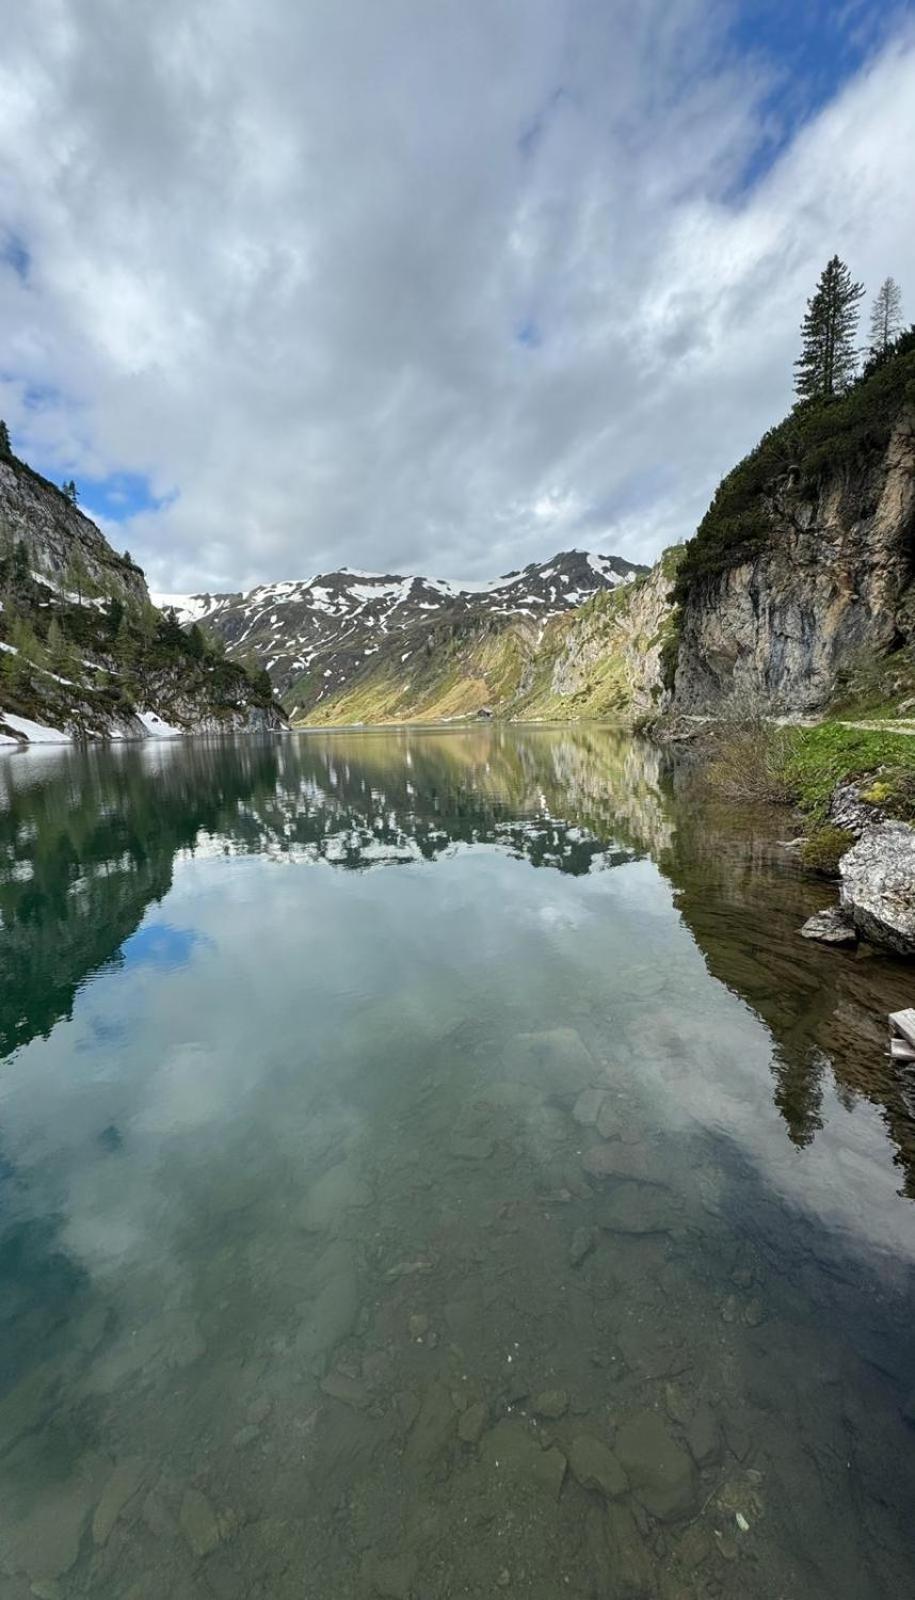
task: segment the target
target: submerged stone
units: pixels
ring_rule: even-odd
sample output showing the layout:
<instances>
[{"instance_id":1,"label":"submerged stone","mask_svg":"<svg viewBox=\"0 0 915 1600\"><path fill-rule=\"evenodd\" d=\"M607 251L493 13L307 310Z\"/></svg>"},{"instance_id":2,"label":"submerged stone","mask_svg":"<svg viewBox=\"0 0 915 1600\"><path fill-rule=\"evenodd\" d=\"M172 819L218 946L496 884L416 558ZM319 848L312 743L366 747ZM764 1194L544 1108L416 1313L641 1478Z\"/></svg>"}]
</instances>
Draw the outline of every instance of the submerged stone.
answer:
<instances>
[{"instance_id":1,"label":"submerged stone","mask_svg":"<svg viewBox=\"0 0 915 1600\"><path fill-rule=\"evenodd\" d=\"M569 1403L569 1397L567 1391L557 1389L540 1392L534 1399L532 1409L537 1416L550 1420L557 1420L563 1416L568 1409Z\"/></svg>"},{"instance_id":2,"label":"submerged stone","mask_svg":"<svg viewBox=\"0 0 915 1600\"><path fill-rule=\"evenodd\" d=\"M584 1089L593 1085L599 1070L576 1030L564 1027L541 1032L519 1034L507 1047L503 1058L508 1075L540 1089L543 1093L576 1099Z\"/></svg>"},{"instance_id":3,"label":"submerged stone","mask_svg":"<svg viewBox=\"0 0 915 1600\"><path fill-rule=\"evenodd\" d=\"M574 1231L569 1248L569 1261L572 1266L578 1266L594 1247L596 1238L594 1230L589 1227L579 1227Z\"/></svg>"},{"instance_id":4,"label":"submerged stone","mask_svg":"<svg viewBox=\"0 0 915 1600\"><path fill-rule=\"evenodd\" d=\"M583 1090L577 1099L572 1109L572 1117L580 1126L589 1127L595 1125L602 1107L607 1099L607 1091L596 1088L590 1087Z\"/></svg>"},{"instance_id":5,"label":"submerged stone","mask_svg":"<svg viewBox=\"0 0 915 1600\"><path fill-rule=\"evenodd\" d=\"M393 1557L367 1557L363 1567L363 1577L371 1593L385 1600L408 1600L412 1592L418 1566L417 1557L410 1552Z\"/></svg>"},{"instance_id":6,"label":"submerged stone","mask_svg":"<svg viewBox=\"0 0 915 1600\"><path fill-rule=\"evenodd\" d=\"M625 1144L615 1138L612 1142L599 1144L586 1151L582 1157L582 1166L589 1175L596 1178L629 1178L637 1180L646 1178L647 1156L644 1147L638 1144Z\"/></svg>"},{"instance_id":7,"label":"submerged stone","mask_svg":"<svg viewBox=\"0 0 915 1600\"><path fill-rule=\"evenodd\" d=\"M632 1181L620 1183L603 1204L599 1216L600 1226L607 1231L636 1235L668 1232L677 1225L678 1218L673 1199L669 1191L659 1185Z\"/></svg>"},{"instance_id":8,"label":"submerged stone","mask_svg":"<svg viewBox=\"0 0 915 1600\"><path fill-rule=\"evenodd\" d=\"M545 1493L551 1498L558 1498L566 1472L566 1458L555 1444L545 1451L524 1423L511 1419L502 1419L484 1438L482 1448L484 1462L505 1481L515 1486L531 1486Z\"/></svg>"},{"instance_id":9,"label":"submerged stone","mask_svg":"<svg viewBox=\"0 0 915 1600\"><path fill-rule=\"evenodd\" d=\"M93 1539L96 1545L104 1545L122 1511L141 1485L144 1473L144 1463L140 1457L130 1457L117 1463L106 1485L94 1515L92 1527Z\"/></svg>"},{"instance_id":10,"label":"submerged stone","mask_svg":"<svg viewBox=\"0 0 915 1600\"><path fill-rule=\"evenodd\" d=\"M653 1600L657 1593L655 1566L631 1510L620 1502L610 1502L607 1507L606 1528L610 1552L610 1569L613 1587L607 1592L622 1600Z\"/></svg>"},{"instance_id":11,"label":"submerged stone","mask_svg":"<svg viewBox=\"0 0 915 1600\"><path fill-rule=\"evenodd\" d=\"M689 1515L695 1509L698 1485L696 1469L690 1455L671 1435L657 1412L645 1410L630 1418L622 1425L615 1439L615 1453L630 1478L635 1495L650 1513L663 1521L672 1521Z\"/></svg>"},{"instance_id":12,"label":"submerged stone","mask_svg":"<svg viewBox=\"0 0 915 1600\"><path fill-rule=\"evenodd\" d=\"M714 1464L721 1458L721 1431L714 1413L708 1405L699 1405L686 1426L685 1432L687 1444L694 1459L700 1468Z\"/></svg>"},{"instance_id":13,"label":"submerged stone","mask_svg":"<svg viewBox=\"0 0 915 1600\"><path fill-rule=\"evenodd\" d=\"M358 1380L342 1372L332 1372L321 1381L321 1389L328 1396L356 1409L362 1409L368 1404L369 1395L365 1385Z\"/></svg>"},{"instance_id":14,"label":"submerged stone","mask_svg":"<svg viewBox=\"0 0 915 1600\"><path fill-rule=\"evenodd\" d=\"M590 1435L579 1435L573 1442L569 1456L569 1465L574 1476L583 1487L601 1492L608 1499L619 1498L627 1492L629 1485L627 1476L615 1454L603 1443Z\"/></svg>"},{"instance_id":15,"label":"submerged stone","mask_svg":"<svg viewBox=\"0 0 915 1600\"><path fill-rule=\"evenodd\" d=\"M344 1219L348 1209L364 1207L370 1203L371 1192L351 1163L341 1162L329 1169L310 1186L301 1207L299 1219L301 1227L310 1232L336 1231Z\"/></svg>"},{"instance_id":16,"label":"submerged stone","mask_svg":"<svg viewBox=\"0 0 915 1600\"><path fill-rule=\"evenodd\" d=\"M81 1458L71 1476L63 1482L50 1485L41 1493L21 1520L16 1520L8 1503L4 1507L4 1558L13 1571L25 1571L33 1581L59 1579L75 1565L91 1512L110 1470L110 1463L100 1456L90 1454Z\"/></svg>"},{"instance_id":17,"label":"submerged stone","mask_svg":"<svg viewBox=\"0 0 915 1600\"><path fill-rule=\"evenodd\" d=\"M404 1452L404 1462L411 1466L426 1465L444 1451L452 1437L454 1410L449 1392L441 1383L435 1382L428 1386L424 1393L419 1412L411 1429Z\"/></svg>"},{"instance_id":18,"label":"submerged stone","mask_svg":"<svg viewBox=\"0 0 915 1600\"><path fill-rule=\"evenodd\" d=\"M218 1522L210 1502L202 1491L191 1488L186 1491L182 1501L179 1516L179 1524L182 1532L193 1553L200 1558L205 1557L220 1544L221 1535Z\"/></svg>"},{"instance_id":19,"label":"submerged stone","mask_svg":"<svg viewBox=\"0 0 915 1600\"><path fill-rule=\"evenodd\" d=\"M488 1417L487 1408L484 1402L478 1401L467 1407L459 1417L457 1434L463 1443L474 1445L478 1443L485 1429Z\"/></svg>"}]
</instances>

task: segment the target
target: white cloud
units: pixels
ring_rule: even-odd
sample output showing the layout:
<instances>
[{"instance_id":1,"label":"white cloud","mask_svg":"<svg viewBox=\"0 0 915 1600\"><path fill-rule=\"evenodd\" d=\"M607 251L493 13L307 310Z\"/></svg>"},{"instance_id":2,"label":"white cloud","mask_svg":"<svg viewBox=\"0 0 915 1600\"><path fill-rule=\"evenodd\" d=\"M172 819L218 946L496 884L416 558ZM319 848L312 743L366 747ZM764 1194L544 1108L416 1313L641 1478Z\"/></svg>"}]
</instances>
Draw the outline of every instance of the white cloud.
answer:
<instances>
[{"instance_id":1,"label":"white cloud","mask_svg":"<svg viewBox=\"0 0 915 1600\"><path fill-rule=\"evenodd\" d=\"M481 578L576 542L643 558L692 529L720 475L788 405L797 325L820 266L837 249L871 288L892 271L915 316L915 39L904 33L800 131L749 195L739 179L770 128L760 61L727 53L727 6L697 1L561 5L559 0L505 0L497 7L458 0L296 5L290 0L168 0L122 8L103 0L51 0L39 9L8 2L0 67L0 227L24 241L32 259L26 282L0 263L0 408L21 447L83 475L141 471L170 503L116 530L159 588L222 587L349 564Z\"/></svg>"}]
</instances>

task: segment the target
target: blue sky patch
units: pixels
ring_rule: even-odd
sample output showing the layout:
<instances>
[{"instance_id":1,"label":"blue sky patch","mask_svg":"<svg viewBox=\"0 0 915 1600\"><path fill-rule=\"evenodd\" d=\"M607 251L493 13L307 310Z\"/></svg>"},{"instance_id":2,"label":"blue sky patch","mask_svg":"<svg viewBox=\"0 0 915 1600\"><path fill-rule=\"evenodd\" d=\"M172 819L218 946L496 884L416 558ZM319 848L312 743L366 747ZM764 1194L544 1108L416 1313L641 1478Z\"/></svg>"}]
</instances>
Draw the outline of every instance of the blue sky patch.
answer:
<instances>
[{"instance_id":1,"label":"blue sky patch","mask_svg":"<svg viewBox=\"0 0 915 1600\"><path fill-rule=\"evenodd\" d=\"M162 971L175 971L187 966L195 949L212 945L209 938L193 929L182 929L164 922L153 922L140 929L126 940L121 949L121 956L125 967L149 966Z\"/></svg>"},{"instance_id":2,"label":"blue sky patch","mask_svg":"<svg viewBox=\"0 0 915 1600\"><path fill-rule=\"evenodd\" d=\"M81 503L86 511L112 521L124 521L140 512L157 511L167 504L172 496L155 496L144 473L118 472L99 479L85 477L78 479Z\"/></svg>"},{"instance_id":3,"label":"blue sky patch","mask_svg":"<svg viewBox=\"0 0 915 1600\"><path fill-rule=\"evenodd\" d=\"M27 280L31 264L30 254L23 240L13 232L6 232L0 243L0 262L11 267L14 272L23 282Z\"/></svg>"},{"instance_id":4,"label":"blue sky patch","mask_svg":"<svg viewBox=\"0 0 915 1600\"><path fill-rule=\"evenodd\" d=\"M515 332L516 341L527 348L532 349L538 348L542 342L542 336L539 326L533 318L525 318L516 325Z\"/></svg>"},{"instance_id":5,"label":"blue sky patch","mask_svg":"<svg viewBox=\"0 0 915 1600\"><path fill-rule=\"evenodd\" d=\"M758 57L774 74L774 80L761 106L766 130L744 173L741 188L748 189L764 175L802 126L829 102L887 38L903 9L896 3L878 4L873 0L807 0L800 6L796 0L739 0L730 40L739 58Z\"/></svg>"}]
</instances>

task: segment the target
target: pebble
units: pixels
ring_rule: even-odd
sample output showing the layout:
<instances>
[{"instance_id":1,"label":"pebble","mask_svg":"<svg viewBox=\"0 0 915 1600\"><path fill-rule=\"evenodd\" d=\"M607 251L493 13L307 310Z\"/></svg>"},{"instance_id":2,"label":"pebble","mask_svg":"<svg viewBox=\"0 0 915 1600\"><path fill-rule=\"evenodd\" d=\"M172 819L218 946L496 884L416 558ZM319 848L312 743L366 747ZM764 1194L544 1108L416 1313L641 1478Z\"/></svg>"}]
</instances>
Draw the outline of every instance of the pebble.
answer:
<instances>
[{"instance_id":1,"label":"pebble","mask_svg":"<svg viewBox=\"0 0 915 1600\"><path fill-rule=\"evenodd\" d=\"M358 1380L338 1370L327 1375L322 1381L320 1386L323 1393L330 1397L356 1409L362 1409L367 1405L369 1396L365 1386Z\"/></svg>"},{"instance_id":2,"label":"pebble","mask_svg":"<svg viewBox=\"0 0 915 1600\"><path fill-rule=\"evenodd\" d=\"M488 1417L487 1408L484 1402L480 1401L471 1405L459 1415L457 1432L459 1437L466 1444L475 1445L481 1437L485 1429Z\"/></svg>"},{"instance_id":3,"label":"pebble","mask_svg":"<svg viewBox=\"0 0 915 1600\"><path fill-rule=\"evenodd\" d=\"M542 1392L535 1397L533 1403L533 1410L535 1414L548 1420L557 1420L563 1416L568 1409L569 1403L569 1396L565 1390L549 1390Z\"/></svg>"},{"instance_id":4,"label":"pebble","mask_svg":"<svg viewBox=\"0 0 915 1600\"><path fill-rule=\"evenodd\" d=\"M588 1227L578 1227L573 1234L569 1250L569 1261L572 1266L577 1266L590 1252L594 1248L595 1240L595 1234L593 1229Z\"/></svg>"}]
</instances>

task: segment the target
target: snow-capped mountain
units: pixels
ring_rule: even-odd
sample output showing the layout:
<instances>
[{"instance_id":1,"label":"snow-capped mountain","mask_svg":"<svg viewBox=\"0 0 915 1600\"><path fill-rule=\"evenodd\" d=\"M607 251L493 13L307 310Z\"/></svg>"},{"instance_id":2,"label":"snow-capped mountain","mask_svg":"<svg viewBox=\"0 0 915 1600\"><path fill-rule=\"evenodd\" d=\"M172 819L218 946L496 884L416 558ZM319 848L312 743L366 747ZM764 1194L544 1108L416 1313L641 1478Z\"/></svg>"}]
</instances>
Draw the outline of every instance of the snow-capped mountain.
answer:
<instances>
[{"instance_id":1,"label":"snow-capped mountain","mask_svg":"<svg viewBox=\"0 0 915 1600\"><path fill-rule=\"evenodd\" d=\"M183 625L199 624L222 637L231 656L242 657L253 651L269 671L277 690L292 705L300 680L309 680L301 701L315 703L344 684L379 651L391 652L399 634L410 635L410 654L426 642L437 624L490 620L494 623L525 619L536 624L581 605L598 591L612 588L648 570L617 557L572 550L485 583L458 585L442 579L363 572L346 567L305 580L263 584L246 593L154 596L159 607L173 607Z\"/></svg>"}]
</instances>

